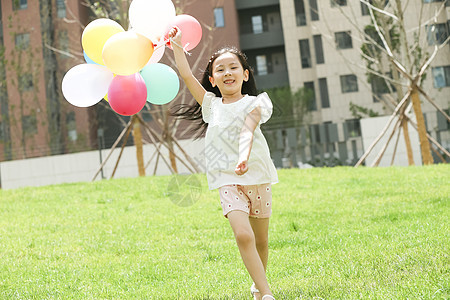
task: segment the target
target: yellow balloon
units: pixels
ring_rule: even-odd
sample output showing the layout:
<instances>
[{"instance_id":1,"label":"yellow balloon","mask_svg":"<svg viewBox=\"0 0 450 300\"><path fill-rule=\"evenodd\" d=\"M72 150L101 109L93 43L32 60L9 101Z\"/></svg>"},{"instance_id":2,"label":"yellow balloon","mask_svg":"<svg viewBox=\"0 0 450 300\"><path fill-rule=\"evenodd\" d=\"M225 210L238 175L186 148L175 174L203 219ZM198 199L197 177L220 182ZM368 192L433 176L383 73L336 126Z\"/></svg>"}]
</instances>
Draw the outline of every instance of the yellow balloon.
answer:
<instances>
[{"instance_id":1,"label":"yellow balloon","mask_svg":"<svg viewBox=\"0 0 450 300\"><path fill-rule=\"evenodd\" d=\"M105 42L112 36L120 32L125 32L121 25L114 21L109 19L101 18L93 21L87 25L83 32L82 37L82 46L87 56L95 62L99 64L104 65L102 57L102 52Z\"/></svg>"},{"instance_id":2,"label":"yellow balloon","mask_svg":"<svg viewBox=\"0 0 450 300\"><path fill-rule=\"evenodd\" d=\"M148 62L153 52L153 44L151 40L139 34L132 31L127 31L118 33L111 37L105 44L103 50L103 60L107 68L115 74L125 76L139 72Z\"/></svg>"}]
</instances>

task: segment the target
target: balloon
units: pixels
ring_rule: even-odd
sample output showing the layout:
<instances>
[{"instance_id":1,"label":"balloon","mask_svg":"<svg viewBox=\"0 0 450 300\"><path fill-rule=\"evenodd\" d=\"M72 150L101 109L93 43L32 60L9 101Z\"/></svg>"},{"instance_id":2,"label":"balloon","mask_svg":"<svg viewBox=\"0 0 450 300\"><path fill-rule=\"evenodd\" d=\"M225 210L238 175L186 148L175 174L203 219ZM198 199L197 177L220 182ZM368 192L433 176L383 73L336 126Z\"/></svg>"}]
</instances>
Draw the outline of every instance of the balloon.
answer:
<instances>
[{"instance_id":1,"label":"balloon","mask_svg":"<svg viewBox=\"0 0 450 300\"><path fill-rule=\"evenodd\" d=\"M80 64L70 69L65 75L62 81L62 91L64 96L68 102L75 106L82 107L88 107L94 105L100 101L101 101L107 92L108 87L113 79L113 75L106 67L93 64Z\"/></svg>"},{"instance_id":2,"label":"balloon","mask_svg":"<svg viewBox=\"0 0 450 300\"><path fill-rule=\"evenodd\" d=\"M108 90L108 98L111 108L117 113L121 115L128 116L138 113L145 105L147 96L147 91L144 80L139 73L126 76L121 76L119 75L113 78Z\"/></svg>"},{"instance_id":3,"label":"balloon","mask_svg":"<svg viewBox=\"0 0 450 300\"><path fill-rule=\"evenodd\" d=\"M93 21L87 25L83 32L82 37L82 46L88 57L98 64L103 64L102 53L103 47L106 41L112 36L117 33L125 31L124 30L121 25L114 21L113 20L101 18Z\"/></svg>"},{"instance_id":4,"label":"balloon","mask_svg":"<svg viewBox=\"0 0 450 300\"><path fill-rule=\"evenodd\" d=\"M93 60L88 57L85 51L83 51L84 58L86 62L86 63L91 64L97 64L97 63L93 61Z\"/></svg>"},{"instance_id":5,"label":"balloon","mask_svg":"<svg viewBox=\"0 0 450 300\"><path fill-rule=\"evenodd\" d=\"M143 78L147 87L147 101L151 103L160 105L165 104L173 100L176 96L178 92L180 84L178 77L175 71L170 67L166 65L159 63L154 63L146 66L141 72Z\"/></svg>"},{"instance_id":6,"label":"balloon","mask_svg":"<svg viewBox=\"0 0 450 300\"><path fill-rule=\"evenodd\" d=\"M181 41L183 48L186 46L186 51L190 51L198 45L201 39L202 35L202 29L200 23L193 17L189 15L179 15L173 18L166 29L167 32L176 25L181 31L182 35ZM168 38L167 33L165 38Z\"/></svg>"},{"instance_id":7,"label":"balloon","mask_svg":"<svg viewBox=\"0 0 450 300\"><path fill-rule=\"evenodd\" d=\"M132 31L127 31L118 33L109 38L106 42L103 49L103 60L107 68L111 70L113 73L124 76L130 75L140 71L147 63L152 55L153 51L153 45L151 41L143 36Z\"/></svg>"},{"instance_id":8,"label":"balloon","mask_svg":"<svg viewBox=\"0 0 450 300\"><path fill-rule=\"evenodd\" d=\"M155 42L159 40L165 33L166 28L171 19L175 17L176 14L174 4L169 0L133 0L130 5L129 10L129 17L131 28Z\"/></svg>"},{"instance_id":9,"label":"balloon","mask_svg":"<svg viewBox=\"0 0 450 300\"><path fill-rule=\"evenodd\" d=\"M164 38L163 38L155 45L154 46L154 51L150 59L147 64L147 65L159 62L163 56L165 52L165 45Z\"/></svg>"}]
</instances>

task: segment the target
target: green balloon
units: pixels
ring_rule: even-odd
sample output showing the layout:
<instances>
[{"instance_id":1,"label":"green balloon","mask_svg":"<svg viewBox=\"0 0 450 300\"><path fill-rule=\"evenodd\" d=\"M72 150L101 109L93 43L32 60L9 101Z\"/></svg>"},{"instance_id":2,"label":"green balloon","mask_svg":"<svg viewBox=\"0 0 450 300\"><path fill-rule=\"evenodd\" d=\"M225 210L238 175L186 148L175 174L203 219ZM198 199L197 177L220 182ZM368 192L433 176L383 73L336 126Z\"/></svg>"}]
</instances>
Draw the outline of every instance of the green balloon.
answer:
<instances>
[{"instance_id":1,"label":"green balloon","mask_svg":"<svg viewBox=\"0 0 450 300\"><path fill-rule=\"evenodd\" d=\"M178 76L176 72L170 67L164 64L158 63L146 65L140 72L144 80L147 88L147 101L153 104L157 104L159 105L166 104L173 100L176 96L179 90L180 84Z\"/></svg>"}]
</instances>

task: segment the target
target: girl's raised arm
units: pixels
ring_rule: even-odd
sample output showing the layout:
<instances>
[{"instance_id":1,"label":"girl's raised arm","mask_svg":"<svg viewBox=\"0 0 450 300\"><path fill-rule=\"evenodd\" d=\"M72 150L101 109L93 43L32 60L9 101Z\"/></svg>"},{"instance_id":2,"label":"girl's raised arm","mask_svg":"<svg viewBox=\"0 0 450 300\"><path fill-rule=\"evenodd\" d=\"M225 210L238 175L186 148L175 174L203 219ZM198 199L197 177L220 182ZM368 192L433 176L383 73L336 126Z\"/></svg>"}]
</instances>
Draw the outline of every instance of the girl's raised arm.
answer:
<instances>
[{"instance_id":1,"label":"girl's raised arm","mask_svg":"<svg viewBox=\"0 0 450 300\"><path fill-rule=\"evenodd\" d=\"M174 42L171 43L173 50L176 64L179 71L180 75L183 79L190 92L201 106L206 90L194 76L188 63L184 50L181 45L181 30L177 27L175 27L170 30L168 35L170 40Z\"/></svg>"}]
</instances>

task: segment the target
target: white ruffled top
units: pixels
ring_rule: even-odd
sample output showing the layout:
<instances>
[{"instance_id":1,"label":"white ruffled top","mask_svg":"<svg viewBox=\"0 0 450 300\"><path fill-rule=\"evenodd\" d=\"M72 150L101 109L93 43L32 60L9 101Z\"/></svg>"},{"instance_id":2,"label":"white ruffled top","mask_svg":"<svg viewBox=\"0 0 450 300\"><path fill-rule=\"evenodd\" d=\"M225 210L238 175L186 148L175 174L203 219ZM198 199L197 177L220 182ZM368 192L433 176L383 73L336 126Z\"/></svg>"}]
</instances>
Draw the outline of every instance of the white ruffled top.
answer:
<instances>
[{"instance_id":1,"label":"white ruffled top","mask_svg":"<svg viewBox=\"0 0 450 300\"><path fill-rule=\"evenodd\" d=\"M269 148L266 140L260 129L260 124L269 120L273 110L272 103L266 92L256 96L246 95L241 99L233 103L224 104L221 97L216 97L212 92L207 92L203 98L202 107L202 113L203 119L208 125L205 140L205 149L204 153L206 162L206 167L209 189L216 189L224 185L234 184L245 185L253 185L257 184L270 183L274 184L278 182L278 178L276 169L270 156ZM236 175L235 168L238 162L239 144L239 138L245 119L249 113L258 106L261 108L261 120L254 132L254 136L253 143L248 163L248 171L243 175Z\"/></svg>"}]
</instances>

